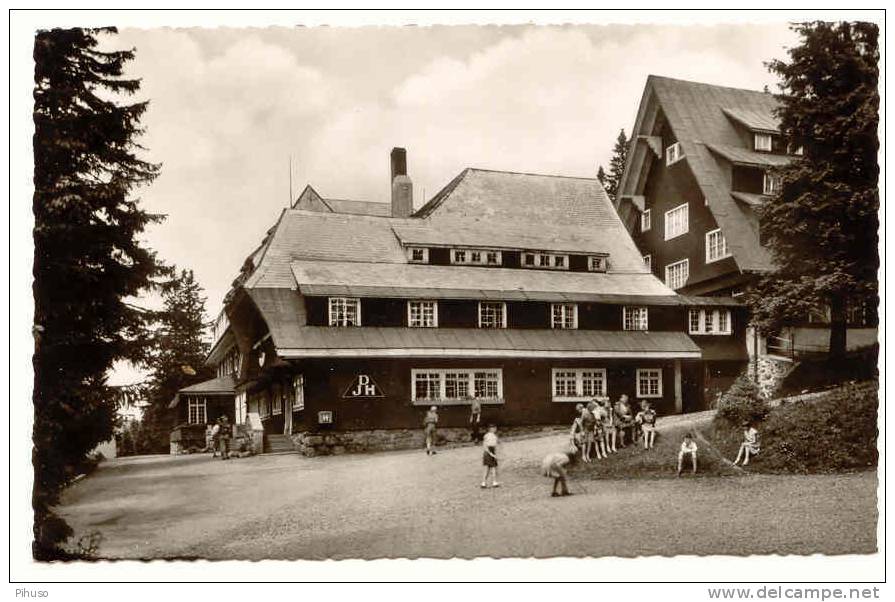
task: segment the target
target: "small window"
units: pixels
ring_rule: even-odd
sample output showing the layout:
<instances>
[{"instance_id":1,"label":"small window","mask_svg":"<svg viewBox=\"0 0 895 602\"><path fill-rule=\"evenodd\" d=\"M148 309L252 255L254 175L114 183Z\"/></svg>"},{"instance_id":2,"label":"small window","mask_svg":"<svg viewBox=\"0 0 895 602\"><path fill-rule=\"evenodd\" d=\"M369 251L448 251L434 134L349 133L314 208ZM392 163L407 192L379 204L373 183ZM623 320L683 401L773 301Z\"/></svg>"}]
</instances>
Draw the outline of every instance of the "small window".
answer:
<instances>
[{"instance_id":1,"label":"small window","mask_svg":"<svg viewBox=\"0 0 895 602\"><path fill-rule=\"evenodd\" d=\"M685 259L680 261L667 265L665 269L665 282L667 286L673 289L679 289L685 285L689 276L689 259Z\"/></svg>"},{"instance_id":2,"label":"small window","mask_svg":"<svg viewBox=\"0 0 895 602\"><path fill-rule=\"evenodd\" d=\"M781 178L777 175L772 174L765 172L763 180L763 195L775 196L780 193L781 183Z\"/></svg>"},{"instance_id":3,"label":"small window","mask_svg":"<svg viewBox=\"0 0 895 602\"><path fill-rule=\"evenodd\" d=\"M661 369L638 369L636 372L636 389L638 398L658 398L662 397L662 373Z\"/></svg>"},{"instance_id":4,"label":"small window","mask_svg":"<svg viewBox=\"0 0 895 602\"><path fill-rule=\"evenodd\" d=\"M645 232L651 229L651 209L645 209L641 215L641 232Z\"/></svg>"},{"instance_id":5,"label":"small window","mask_svg":"<svg viewBox=\"0 0 895 602\"><path fill-rule=\"evenodd\" d=\"M588 266L590 271L599 272L603 272L607 271L608 265L607 257L601 256L590 256L588 262Z\"/></svg>"},{"instance_id":6,"label":"small window","mask_svg":"<svg viewBox=\"0 0 895 602\"><path fill-rule=\"evenodd\" d=\"M412 263L428 263L428 248L424 247L408 247L409 255L409 261Z\"/></svg>"},{"instance_id":7,"label":"small window","mask_svg":"<svg viewBox=\"0 0 895 602\"><path fill-rule=\"evenodd\" d=\"M534 252L526 252L522 254L522 267L536 267L548 269L557 269L564 270L568 269L568 255Z\"/></svg>"},{"instance_id":8,"label":"small window","mask_svg":"<svg viewBox=\"0 0 895 602\"><path fill-rule=\"evenodd\" d=\"M437 327L438 313L436 301L408 301L408 327L415 327L433 328Z\"/></svg>"},{"instance_id":9,"label":"small window","mask_svg":"<svg viewBox=\"0 0 895 602\"><path fill-rule=\"evenodd\" d=\"M726 239L720 229L716 229L705 234L706 263L710 263L730 256L729 250L727 246Z\"/></svg>"},{"instance_id":10,"label":"small window","mask_svg":"<svg viewBox=\"0 0 895 602\"><path fill-rule=\"evenodd\" d=\"M772 134L756 133L754 135L754 149L757 151L764 151L768 152L772 151L773 145Z\"/></svg>"},{"instance_id":11,"label":"small window","mask_svg":"<svg viewBox=\"0 0 895 602\"><path fill-rule=\"evenodd\" d=\"M553 368L552 373L552 401L557 402L569 401L574 402L607 396L606 381L606 370L601 368Z\"/></svg>"},{"instance_id":12,"label":"small window","mask_svg":"<svg viewBox=\"0 0 895 602\"><path fill-rule=\"evenodd\" d=\"M571 303L556 303L551 305L551 327L555 329L577 329L578 325L577 304Z\"/></svg>"},{"instance_id":13,"label":"small window","mask_svg":"<svg viewBox=\"0 0 895 602\"><path fill-rule=\"evenodd\" d=\"M304 379L303 375L295 375L293 379L293 392L292 409L297 411L299 410L303 410L305 405L304 392Z\"/></svg>"},{"instance_id":14,"label":"small window","mask_svg":"<svg viewBox=\"0 0 895 602\"><path fill-rule=\"evenodd\" d=\"M787 144L787 153L793 155L801 156L804 154L804 150L803 146L796 147L791 144Z\"/></svg>"},{"instance_id":15,"label":"small window","mask_svg":"<svg viewBox=\"0 0 895 602\"><path fill-rule=\"evenodd\" d=\"M636 330L640 331L644 331L648 330L648 311L646 307L627 307L623 307L623 329L632 331Z\"/></svg>"},{"instance_id":16,"label":"small window","mask_svg":"<svg viewBox=\"0 0 895 602\"><path fill-rule=\"evenodd\" d=\"M507 328L506 317L506 306L504 302L479 302L479 328Z\"/></svg>"},{"instance_id":17,"label":"small window","mask_svg":"<svg viewBox=\"0 0 895 602\"><path fill-rule=\"evenodd\" d=\"M666 165L669 166L683 158L683 152L679 142L676 142L667 147L666 152Z\"/></svg>"},{"instance_id":18,"label":"small window","mask_svg":"<svg viewBox=\"0 0 895 602\"><path fill-rule=\"evenodd\" d=\"M283 412L283 399L281 394L278 393L274 395L272 403L272 415L281 415Z\"/></svg>"},{"instance_id":19,"label":"small window","mask_svg":"<svg viewBox=\"0 0 895 602\"><path fill-rule=\"evenodd\" d=\"M691 309L689 312L689 333L700 335L728 335L732 333L730 309Z\"/></svg>"},{"instance_id":20,"label":"small window","mask_svg":"<svg viewBox=\"0 0 895 602\"><path fill-rule=\"evenodd\" d=\"M189 424L207 424L206 405L206 399L204 398L190 398L188 402L188 420Z\"/></svg>"},{"instance_id":21,"label":"small window","mask_svg":"<svg viewBox=\"0 0 895 602\"><path fill-rule=\"evenodd\" d=\"M651 265L651 256L652 255L648 254L643 256L643 261L645 266L651 271L652 266Z\"/></svg>"},{"instance_id":22,"label":"small window","mask_svg":"<svg viewBox=\"0 0 895 602\"><path fill-rule=\"evenodd\" d=\"M453 264L474 265L500 265L501 261L501 251L488 251L481 249L453 249L451 255L451 261Z\"/></svg>"},{"instance_id":23,"label":"small window","mask_svg":"<svg viewBox=\"0 0 895 602\"><path fill-rule=\"evenodd\" d=\"M688 232L688 204L684 203L665 213L665 241L674 238Z\"/></svg>"},{"instance_id":24,"label":"small window","mask_svg":"<svg viewBox=\"0 0 895 602\"><path fill-rule=\"evenodd\" d=\"M361 311L360 300L356 298L332 297L329 300L329 326L361 326Z\"/></svg>"}]
</instances>

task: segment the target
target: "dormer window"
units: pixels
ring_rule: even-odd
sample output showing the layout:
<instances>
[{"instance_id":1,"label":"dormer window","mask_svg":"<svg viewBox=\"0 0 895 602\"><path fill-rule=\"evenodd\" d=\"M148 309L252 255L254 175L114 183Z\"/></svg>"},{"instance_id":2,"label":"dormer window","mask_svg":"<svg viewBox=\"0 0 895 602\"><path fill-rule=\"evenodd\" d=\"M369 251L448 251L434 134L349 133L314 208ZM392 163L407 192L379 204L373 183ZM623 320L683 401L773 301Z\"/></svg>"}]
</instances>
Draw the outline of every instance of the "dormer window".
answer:
<instances>
[{"instance_id":1,"label":"dormer window","mask_svg":"<svg viewBox=\"0 0 895 602\"><path fill-rule=\"evenodd\" d=\"M409 262L414 263L428 263L428 248L424 247L409 247L407 250L408 254L408 258Z\"/></svg>"},{"instance_id":2,"label":"dormer window","mask_svg":"<svg viewBox=\"0 0 895 602\"><path fill-rule=\"evenodd\" d=\"M408 301L407 305L408 319L408 326L414 328L437 328L438 324L438 307L436 301L428 301L422 300L420 301Z\"/></svg>"},{"instance_id":3,"label":"dormer window","mask_svg":"<svg viewBox=\"0 0 895 602\"><path fill-rule=\"evenodd\" d=\"M773 147L773 137L771 134L761 133L754 133L754 150L761 151L771 152Z\"/></svg>"},{"instance_id":4,"label":"dormer window","mask_svg":"<svg viewBox=\"0 0 895 602\"><path fill-rule=\"evenodd\" d=\"M361 311L360 300L357 298L335 297L329 297L329 325L345 327L348 326L361 326Z\"/></svg>"},{"instance_id":5,"label":"dormer window","mask_svg":"<svg viewBox=\"0 0 895 602\"><path fill-rule=\"evenodd\" d=\"M502 253L499 251L492 251L480 249L453 249L451 253L451 263L462 265L501 265Z\"/></svg>"},{"instance_id":6,"label":"dormer window","mask_svg":"<svg viewBox=\"0 0 895 602\"><path fill-rule=\"evenodd\" d=\"M666 165L669 166L683 158L684 154L679 142L675 142L666 148Z\"/></svg>"},{"instance_id":7,"label":"dormer window","mask_svg":"<svg viewBox=\"0 0 895 602\"><path fill-rule=\"evenodd\" d=\"M607 271L608 265L608 257L604 256L590 256L588 259L588 267L590 271L597 272L603 272Z\"/></svg>"},{"instance_id":8,"label":"dormer window","mask_svg":"<svg viewBox=\"0 0 895 602\"><path fill-rule=\"evenodd\" d=\"M568 255L562 254L543 253L531 252L526 252L522 254L521 267L532 267L549 269L568 270Z\"/></svg>"}]
</instances>

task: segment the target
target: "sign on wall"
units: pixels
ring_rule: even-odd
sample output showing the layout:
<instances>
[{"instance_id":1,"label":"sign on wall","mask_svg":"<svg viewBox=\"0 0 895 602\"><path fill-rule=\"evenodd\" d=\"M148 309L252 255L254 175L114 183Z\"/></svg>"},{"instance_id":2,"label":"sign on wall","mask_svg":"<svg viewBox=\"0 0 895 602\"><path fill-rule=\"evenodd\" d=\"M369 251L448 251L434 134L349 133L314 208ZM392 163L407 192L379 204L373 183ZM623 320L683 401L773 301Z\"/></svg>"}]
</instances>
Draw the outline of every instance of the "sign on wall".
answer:
<instances>
[{"instance_id":1,"label":"sign on wall","mask_svg":"<svg viewBox=\"0 0 895 602\"><path fill-rule=\"evenodd\" d=\"M362 398L378 398L386 396L378 385L373 381L372 377L366 374L359 374L345 392L342 397L351 399Z\"/></svg>"},{"instance_id":2,"label":"sign on wall","mask_svg":"<svg viewBox=\"0 0 895 602\"><path fill-rule=\"evenodd\" d=\"M332 411L318 411L318 424L332 424L333 420L333 415Z\"/></svg>"}]
</instances>

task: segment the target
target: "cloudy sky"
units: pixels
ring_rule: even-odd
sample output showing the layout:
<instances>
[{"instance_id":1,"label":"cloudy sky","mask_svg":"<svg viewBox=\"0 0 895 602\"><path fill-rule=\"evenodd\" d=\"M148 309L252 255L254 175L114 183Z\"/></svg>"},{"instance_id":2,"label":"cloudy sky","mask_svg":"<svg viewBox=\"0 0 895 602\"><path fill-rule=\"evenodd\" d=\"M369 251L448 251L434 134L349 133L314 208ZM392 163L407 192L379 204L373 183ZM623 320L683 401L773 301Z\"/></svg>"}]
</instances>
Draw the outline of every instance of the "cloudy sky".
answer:
<instances>
[{"instance_id":1,"label":"cloudy sky","mask_svg":"<svg viewBox=\"0 0 895 602\"><path fill-rule=\"evenodd\" d=\"M289 200L289 156L293 158L293 189L296 196L308 182L325 197L388 201L388 154L393 145L406 147L417 207L467 166L506 170L594 177L598 163L606 165L619 128L630 132L648 73L757 90L776 83L762 63L783 54L796 41L785 23L753 25L496 26L227 29L125 29L108 41L111 46L136 48L137 59L127 67L129 75L143 79L141 97L151 101L144 119L146 158L163 164L160 178L139 194L146 209L168 215L167 220L147 233L147 242L167 261L193 270L207 293L209 314L216 315L238 269Z\"/></svg>"}]
</instances>

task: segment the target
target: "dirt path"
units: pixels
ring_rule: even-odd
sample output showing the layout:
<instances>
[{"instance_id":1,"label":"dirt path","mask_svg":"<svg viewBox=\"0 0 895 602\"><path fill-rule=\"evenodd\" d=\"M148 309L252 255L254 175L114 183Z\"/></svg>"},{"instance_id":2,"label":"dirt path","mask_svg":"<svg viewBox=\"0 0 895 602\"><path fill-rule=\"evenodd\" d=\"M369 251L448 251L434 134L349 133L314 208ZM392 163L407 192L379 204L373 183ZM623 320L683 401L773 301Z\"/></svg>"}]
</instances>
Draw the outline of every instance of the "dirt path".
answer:
<instances>
[{"instance_id":1,"label":"dirt path","mask_svg":"<svg viewBox=\"0 0 895 602\"><path fill-rule=\"evenodd\" d=\"M103 533L100 555L111 558L190 557L219 558L265 558L430 557L682 554L812 554L870 553L876 550L876 475L872 473L813 476L753 476L586 481L573 478L574 497L549 498L549 481L537 473L542 455L563 446L563 435L509 442L501 447L501 488L480 490L481 451L476 448L450 449L430 458L420 451L305 459L297 455L266 456L225 462L211 460L208 456L150 457L112 461L69 490L60 509L79 535L95 531Z\"/></svg>"}]
</instances>

